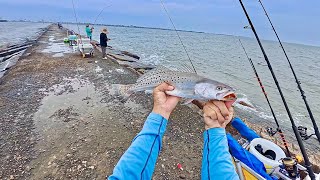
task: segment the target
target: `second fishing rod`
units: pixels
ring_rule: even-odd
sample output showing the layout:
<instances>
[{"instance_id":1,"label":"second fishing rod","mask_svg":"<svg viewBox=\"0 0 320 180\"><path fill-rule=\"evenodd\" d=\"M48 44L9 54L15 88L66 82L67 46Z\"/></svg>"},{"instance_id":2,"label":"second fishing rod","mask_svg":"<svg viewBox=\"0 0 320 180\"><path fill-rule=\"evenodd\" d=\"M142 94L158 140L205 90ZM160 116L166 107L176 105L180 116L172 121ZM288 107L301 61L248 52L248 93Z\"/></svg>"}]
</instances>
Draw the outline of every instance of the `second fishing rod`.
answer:
<instances>
[{"instance_id":1,"label":"second fishing rod","mask_svg":"<svg viewBox=\"0 0 320 180\"><path fill-rule=\"evenodd\" d=\"M242 2L242 0L239 0L241 6L243 10L251 28L251 29L253 32L257 41L262 52L265 60L268 65L268 67L279 92L281 98L286 110L294 132L295 136L297 140L302 154L304 159L307 170L311 179L311 180L315 180L315 176L309 158L307 154L303 143L297 127L296 126L288 106L285 98L282 91L274 72L268 57L263 47L259 37L249 16Z\"/></svg>"},{"instance_id":2,"label":"second fishing rod","mask_svg":"<svg viewBox=\"0 0 320 180\"><path fill-rule=\"evenodd\" d=\"M248 55L240 39L239 40L240 44L243 49L246 56L254 72L258 82L267 102L273 117L277 126L277 131L278 131L281 138L286 149L287 153L286 152L288 158L289 156L290 158L291 154L289 150L288 145L285 139L282 129L281 129L277 118L272 107L266 92L261 80L255 67L251 59Z\"/></svg>"},{"instance_id":3,"label":"second fishing rod","mask_svg":"<svg viewBox=\"0 0 320 180\"><path fill-rule=\"evenodd\" d=\"M267 12L261 0L258 0L261 5L270 24L276 36L286 58L292 72L295 79L295 81L299 90L301 94L301 96L304 102L308 112L310 118L314 128L315 134L320 144L320 133L317 125L312 112L306 98L305 93L302 88L301 85L300 81L299 81L291 63L287 54L279 37Z\"/></svg>"}]
</instances>

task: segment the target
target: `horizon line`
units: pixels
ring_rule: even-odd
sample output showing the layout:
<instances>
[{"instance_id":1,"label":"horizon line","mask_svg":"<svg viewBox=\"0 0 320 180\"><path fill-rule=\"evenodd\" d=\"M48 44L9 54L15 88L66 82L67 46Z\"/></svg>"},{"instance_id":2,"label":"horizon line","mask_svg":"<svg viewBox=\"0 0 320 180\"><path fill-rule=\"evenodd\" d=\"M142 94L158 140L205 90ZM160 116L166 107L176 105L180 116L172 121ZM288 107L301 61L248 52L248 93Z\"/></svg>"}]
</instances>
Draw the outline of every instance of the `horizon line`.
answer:
<instances>
[{"instance_id":1,"label":"horizon line","mask_svg":"<svg viewBox=\"0 0 320 180\"><path fill-rule=\"evenodd\" d=\"M32 20L5 20L8 22L25 22L44 23L53 23L72 24L79 24L84 25L88 24L92 25L107 26L119 27L136 28L149 29L164 30L170 31L187 32L198 33L209 34L222 35L229 36L242 37L251 39L255 40L255 38L253 37L236 35L232 34L216 33L213 32L197 31L192 30L176 29L177 30L170 28L155 27L143 26L132 25L114 24L107 24L97 23L95 24L83 22L77 22L79 23L73 22L68 22L58 21L60 22L54 21L50 21L40 20L36 21ZM293 42L282 41L283 43L301 45L315 47L320 47L320 45L309 44L305 44L301 43ZM267 39L263 39L261 40L274 42L278 43L278 41L274 40ZM0 20L4 20L6 19L2 19Z\"/></svg>"}]
</instances>

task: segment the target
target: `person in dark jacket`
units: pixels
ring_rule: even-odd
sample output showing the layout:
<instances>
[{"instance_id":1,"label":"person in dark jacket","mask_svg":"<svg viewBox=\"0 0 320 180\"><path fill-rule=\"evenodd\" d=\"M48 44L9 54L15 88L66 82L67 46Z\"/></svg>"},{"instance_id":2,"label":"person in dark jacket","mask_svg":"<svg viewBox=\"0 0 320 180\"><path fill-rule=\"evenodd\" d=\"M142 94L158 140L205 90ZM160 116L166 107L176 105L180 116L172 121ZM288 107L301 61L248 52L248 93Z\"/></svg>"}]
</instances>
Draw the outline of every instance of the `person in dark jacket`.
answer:
<instances>
[{"instance_id":1,"label":"person in dark jacket","mask_svg":"<svg viewBox=\"0 0 320 180\"><path fill-rule=\"evenodd\" d=\"M111 40L107 37L108 32L107 28L103 28L101 33L100 36L100 44L102 52L102 57L103 59L107 59L106 54L107 41Z\"/></svg>"}]
</instances>

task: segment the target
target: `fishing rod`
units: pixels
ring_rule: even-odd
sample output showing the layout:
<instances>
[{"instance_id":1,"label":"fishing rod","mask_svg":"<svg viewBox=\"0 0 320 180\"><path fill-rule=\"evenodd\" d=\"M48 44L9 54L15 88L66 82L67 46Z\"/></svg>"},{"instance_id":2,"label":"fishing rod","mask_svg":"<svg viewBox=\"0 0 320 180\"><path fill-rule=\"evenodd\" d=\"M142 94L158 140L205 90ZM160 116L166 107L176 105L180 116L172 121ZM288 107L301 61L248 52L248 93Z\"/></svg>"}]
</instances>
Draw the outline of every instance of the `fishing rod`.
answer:
<instances>
[{"instance_id":1,"label":"fishing rod","mask_svg":"<svg viewBox=\"0 0 320 180\"><path fill-rule=\"evenodd\" d=\"M80 30L77 17L75 9L74 1L72 0L73 10L76 22L79 34L80 38L81 41L81 39Z\"/></svg>"},{"instance_id":2,"label":"fishing rod","mask_svg":"<svg viewBox=\"0 0 320 180\"><path fill-rule=\"evenodd\" d=\"M294 121L286 101L279 84L277 79L275 75L270 62L262 45L257 33L249 16L242 2L242 0L239 0L239 1L244 12L249 23L257 41L261 50L263 54L264 58L268 65L268 67L272 75L274 81L276 85L284 105L290 120L295 136L297 140L302 154L304 158L305 164L311 180L315 180L315 176L313 171L312 166L310 162L303 143L301 137L297 128Z\"/></svg>"},{"instance_id":3,"label":"fishing rod","mask_svg":"<svg viewBox=\"0 0 320 180\"><path fill-rule=\"evenodd\" d=\"M81 37L79 25L77 16L74 3L74 0L72 0L72 2L73 10L77 26L79 34L80 41L82 42L82 37ZM87 97L89 97L88 94L89 91L88 90L87 81L85 81L86 88L87 92ZM80 76L78 71L77 69L78 76ZM77 42L78 47L79 49L79 45ZM77 78L80 83L81 81ZM82 47L83 49L83 45L82 43Z\"/></svg>"},{"instance_id":4,"label":"fishing rod","mask_svg":"<svg viewBox=\"0 0 320 180\"><path fill-rule=\"evenodd\" d=\"M197 72L188 53L184 44L182 41L182 40L175 26L175 24L174 24L172 19L163 2L163 0L160 0L161 3L164 10L165 10L166 14L168 17L178 37L184 49L184 51L185 51L190 62L195 73L197 74Z\"/></svg>"},{"instance_id":5,"label":"fishing rod","mask_svg":"<svg viewBox=\"0 0 320 180\"><path fill-rule=\"evenodd\" d=\"M291 155L286 141L282 130L281 129L278 121L275 114L268 97L264 87L256 69L251 59L248 55L240 39L239 40L239 41L243 49L246 56L250 63L253 70L258 81L262 91L267 101L269 107L271 111L273 117L277 126L277 131L278 131L281 138L286 149L287 153L287 157L290 157Z\"/></svg>"},{"instance_id":6,"label":"fishing rod","mask_svg":"<svg viewBox=\"0 0 320 180\"><path fill-rule=\"evenodd\" d=\"M93 24L94 26L96 22L102 13L106 8L112 6L110 5L106 6L100 11L100 12L95 19L94 23Z\"/></svg>"},{"instance_id":7,"label":"fishing rod","mask_svg":"<svg viewBox=\"0 0 320 180\"><path fill-rule=\"evenodd\" d=\"M267 12L261 0L258 0L261 5L270 24L277 38L280 45L287 60L289 64L291 70L295 79L295 81L301 94L301 96L304 102L308 112L310 118L312 122L314 128L315 134L320 144L320 133L317 125L312 112L310 108L306 98L305 93L302 88L301 85L300 81L298 79L291 63L287 54L279 37Z\"/></svg>"}]
</instances>

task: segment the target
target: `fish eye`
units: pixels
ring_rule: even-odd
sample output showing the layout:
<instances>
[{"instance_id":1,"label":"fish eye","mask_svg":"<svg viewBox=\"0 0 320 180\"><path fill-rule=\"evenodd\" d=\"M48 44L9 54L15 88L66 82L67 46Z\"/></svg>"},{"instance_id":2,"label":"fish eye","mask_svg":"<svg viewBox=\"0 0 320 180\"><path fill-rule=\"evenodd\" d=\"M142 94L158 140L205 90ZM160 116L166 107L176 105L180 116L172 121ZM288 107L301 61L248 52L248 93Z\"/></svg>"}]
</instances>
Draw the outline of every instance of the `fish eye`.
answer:
<instances>
[{"instance_id":1,"label":"fish eye","mask_svg":"<svg viewBox=\"0 0 320 180\"><path fill-rule=\"evenodd\" d=\"M223 90L223 87L219 86L215 89L219 91Z\"/></svg>"}]
</instances>

